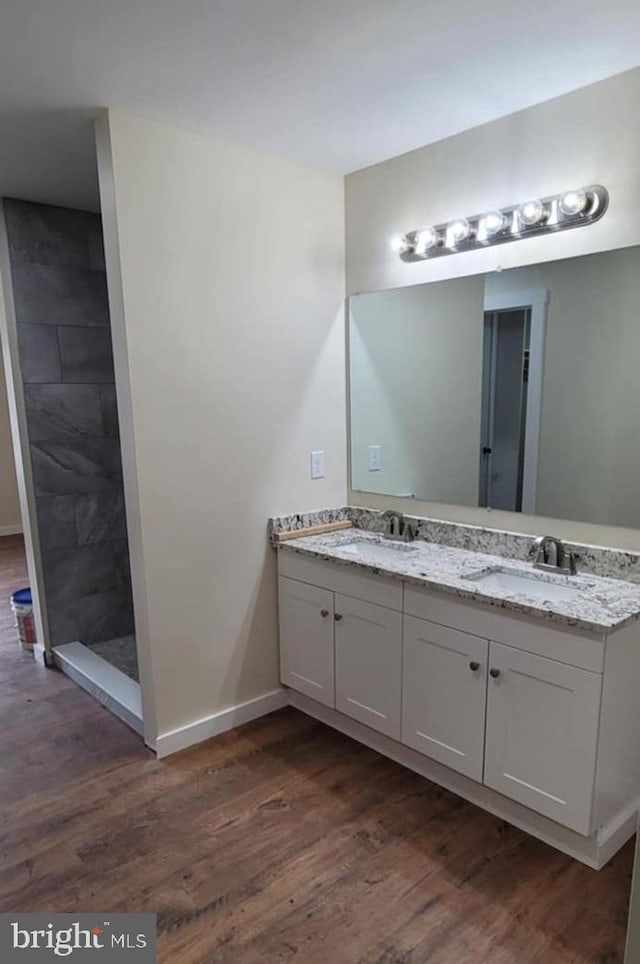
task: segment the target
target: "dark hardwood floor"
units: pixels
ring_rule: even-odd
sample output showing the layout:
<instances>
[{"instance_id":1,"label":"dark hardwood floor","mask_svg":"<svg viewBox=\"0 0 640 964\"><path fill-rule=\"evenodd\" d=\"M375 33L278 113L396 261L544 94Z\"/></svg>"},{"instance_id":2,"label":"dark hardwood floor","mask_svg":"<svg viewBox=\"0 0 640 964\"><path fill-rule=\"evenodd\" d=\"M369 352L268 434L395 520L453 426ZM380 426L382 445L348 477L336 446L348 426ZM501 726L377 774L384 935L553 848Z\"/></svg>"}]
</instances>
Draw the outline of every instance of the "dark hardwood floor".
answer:
<instances>
[{"instance_id":1,"label":"dark hardwood floor","mask_svg":"<svg viewBox=\"0 0 640 964\"><path fill-rule=\"evenodd\" d=\"M632 856L630 843L598 874L371 751L292 710L281 711L159 763L138 738L62 674L36 666L16 645L8 603L8 593L26 583L21 540L0 539L0 911L154 911L158 913L159 961L186 964L212 962L330 964L529 964L572 964L622 962Z\"/></svg>"},{"instance_id":2,"label":"dark hardwood floor","mask_svg":"<svg viewBox=\"0 0 640 964\"><path fill-rule=\"evenodd\" d=\"M28 584L22 537L0 537L0 803L6 803L66 786L73 795L72 782L119 765L128 760L149 758L140 738L60 672L46 669L35 663L32 655L21 650L17 642L10 604L10 593Z\"/></svg>"}]
</instances>

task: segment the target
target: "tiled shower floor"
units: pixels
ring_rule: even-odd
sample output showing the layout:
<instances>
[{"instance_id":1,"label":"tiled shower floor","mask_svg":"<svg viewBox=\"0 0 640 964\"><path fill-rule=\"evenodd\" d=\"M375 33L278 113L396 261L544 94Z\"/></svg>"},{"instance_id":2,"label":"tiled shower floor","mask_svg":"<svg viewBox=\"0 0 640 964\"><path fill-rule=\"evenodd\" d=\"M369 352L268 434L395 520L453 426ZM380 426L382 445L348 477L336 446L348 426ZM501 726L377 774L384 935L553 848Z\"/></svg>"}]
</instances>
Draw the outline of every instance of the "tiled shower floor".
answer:
<instances>
[{"instance_id":1,"label":"tiled shower floor","mask_svg":"<svg viewBox=\"0 0 640 964\"><path fill-rule=\"evenodd\" d=\"M122 637L90 645L91 650L132 679L139 682L139 677L135 635Z\"/></svg>"}]
</instances>

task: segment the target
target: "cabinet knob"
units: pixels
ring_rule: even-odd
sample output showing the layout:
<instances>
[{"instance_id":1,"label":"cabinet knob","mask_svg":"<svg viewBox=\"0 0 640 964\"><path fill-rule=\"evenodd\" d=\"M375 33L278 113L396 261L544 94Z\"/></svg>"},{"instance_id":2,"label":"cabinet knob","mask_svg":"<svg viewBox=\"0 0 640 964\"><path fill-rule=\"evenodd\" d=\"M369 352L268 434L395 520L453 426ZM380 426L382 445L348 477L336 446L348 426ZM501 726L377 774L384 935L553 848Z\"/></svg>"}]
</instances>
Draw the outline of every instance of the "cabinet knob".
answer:
<instances>
[{"instance_id":1,"label":"cabinet knob","mask_svg":"<svg viewBox=\"0 0 640 964\"><path fill-rule=\"evenodd\" d=\"M334 618L337 622L338 621L342 620L343 617L342 614L338 613L337 612L334 616Z\"/></svg>"},{"instance_id":2,"label":"cabinet knob","mask_svg":"<svg viewBox=\"0 0 640 964\"><path fill-rule=\"evenodd\" d=\"M324 618L328 617L330 614L330 613L328 609L321 609L321 616Z\"/></svg>"},{"instance_id":3,"label":"cabinet knob","mask_svg":"<svg viewBox=\"0 0 640 964\"><path fill-rule=\"evenodd\" d=\"M496 668L491 668L489 672L490 672L490 676L495 679L500 678L498 677L502 674L500 670Z\"/></svg>"},{"instance_id":4,"label":"cabinet knob","mask_svg":"<svg viewBox=\"0 0 640 964\"><path fill-rule=\"evenodd\" d=\"M478 671L480 667L480 663L476 661L471 661L469 664L469 668L474 672Z\"/></svg>"}]
</instances>

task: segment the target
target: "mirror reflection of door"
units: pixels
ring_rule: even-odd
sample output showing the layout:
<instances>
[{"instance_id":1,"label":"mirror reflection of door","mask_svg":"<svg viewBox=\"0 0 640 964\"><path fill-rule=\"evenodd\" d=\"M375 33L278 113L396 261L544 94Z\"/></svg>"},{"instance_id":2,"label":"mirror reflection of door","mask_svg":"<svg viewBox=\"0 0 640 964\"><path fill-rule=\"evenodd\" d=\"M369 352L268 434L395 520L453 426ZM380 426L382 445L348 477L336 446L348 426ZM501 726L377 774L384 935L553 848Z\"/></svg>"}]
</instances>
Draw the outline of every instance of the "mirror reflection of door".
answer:
<instances>
[{"instance_id":1,"label":"mirror reflection of door","mask_svg":"<svg viewBox=\"0 0 640 964\"><path fill-rule=\"evenodd\" d=\"M485 311L484 322L482 425L479 505L487 507L512 511L522 511L525 458L531 327L531 307Z\"/></svg>"}]
</instances>

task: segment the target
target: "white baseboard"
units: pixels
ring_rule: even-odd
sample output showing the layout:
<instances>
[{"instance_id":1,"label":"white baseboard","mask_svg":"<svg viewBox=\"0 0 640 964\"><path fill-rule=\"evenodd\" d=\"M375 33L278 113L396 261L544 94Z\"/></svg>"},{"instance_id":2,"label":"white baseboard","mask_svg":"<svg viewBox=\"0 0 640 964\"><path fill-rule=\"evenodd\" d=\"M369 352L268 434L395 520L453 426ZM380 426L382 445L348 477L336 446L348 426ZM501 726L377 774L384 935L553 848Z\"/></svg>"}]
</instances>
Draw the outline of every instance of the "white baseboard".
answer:
<instances>
[{"instance_id":1,"label":"white baseboard","mask_svg":"<svg viewBox=\"0 0 640 964\"><path fill-rule=\"evenodd\" d=\"M561 825L446 767L378 732L293 690L288 690L289 703L296 708L366 745L430 780L596 870L600 869L636 831L637 817L637 803L631 806L592 837L584 837Z\"/></svg>"},{"instance_id":2,"label":"white baseboard","mask_svg":"<svg viewBox=\"0 0 640 964\"><path fill-rule=\"evenodd\" d=\"M19 524L0 526L0 537L21 534L23 533L23 528L22 524L18 523Z\"/></svg>"},{"instance_id":3,"label":"white baseboard","mask_svg":"<svg viewBox=\"0 0 640 964\"><path fill-rule=\"evenodd\" d=\"M281 688L253 699L221 711L182 727L158 736L155 746L157 757L162 758L208 739L240 725L251 721L288 705L289 699L287 692Z\"/></svg>"},{"instance_id":4,"label":"white baseboard","mask_svg":"<svg viewBox=\"0 0 640 964\"><path fill-rule=\"evenodd\" d=\"M41 665L46 667L50 664L47 659L47 651L45 647L37 641L34 645L33 650L34 659Z\"/></svg>"},{"instance_id":5,"label":"white baseboard","mask_svg":"<svg viewBox=\"0 0 640 964\"><path fill-rule=\"evenodd\" d=\"M599 869L604 866L631 837L638 831L638 815L640 811L640 801L636 801L615 817L611 821L600 828L597 834Z\"/></svg>"}]
</instances>

